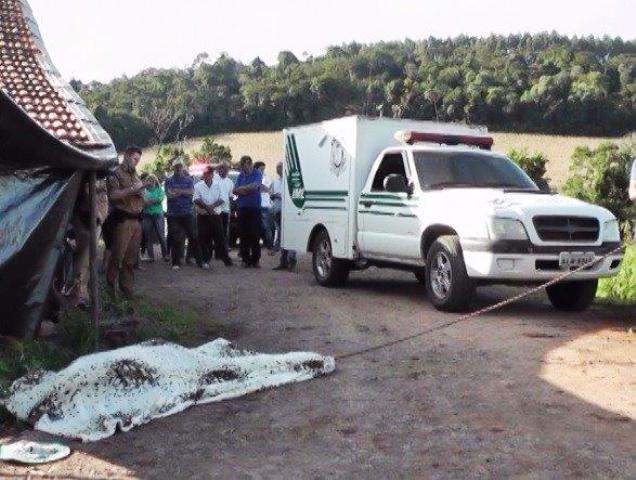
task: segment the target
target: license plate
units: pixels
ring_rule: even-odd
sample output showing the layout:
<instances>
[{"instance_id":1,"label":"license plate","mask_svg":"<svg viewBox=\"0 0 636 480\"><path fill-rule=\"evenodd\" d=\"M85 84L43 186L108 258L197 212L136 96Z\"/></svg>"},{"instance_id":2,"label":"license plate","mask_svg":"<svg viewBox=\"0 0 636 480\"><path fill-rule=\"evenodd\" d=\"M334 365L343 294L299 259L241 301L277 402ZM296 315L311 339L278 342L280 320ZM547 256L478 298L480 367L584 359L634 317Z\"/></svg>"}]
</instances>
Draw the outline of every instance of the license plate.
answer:
<instances>
[{"instance_id":1,"label":"license plate","mask_svg":"<svg viewBox=\"0 0 636 480\"><path fill-rule=\"evenodd\" d=\"M564 269L577 268L591 263L595 258L594 252L561 252L559 256L559 264L560 268Z\"/></svg>"}]
</instances>

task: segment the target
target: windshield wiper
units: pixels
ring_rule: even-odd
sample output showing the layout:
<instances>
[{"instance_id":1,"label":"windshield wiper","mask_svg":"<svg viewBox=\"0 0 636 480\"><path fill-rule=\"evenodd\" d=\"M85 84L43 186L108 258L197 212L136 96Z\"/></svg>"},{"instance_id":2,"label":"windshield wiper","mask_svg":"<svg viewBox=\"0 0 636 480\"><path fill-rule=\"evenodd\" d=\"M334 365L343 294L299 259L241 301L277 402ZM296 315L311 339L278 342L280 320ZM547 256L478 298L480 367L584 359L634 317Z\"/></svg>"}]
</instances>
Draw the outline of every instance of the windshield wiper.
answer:
<instances>
[{"instance_id":1,"label":"windshield wiper","mask_svg":"<svg viewBox=\"0 0 636 480\"><path fill-rule=\"evenodd\" d=\"M539 190L541 189L528 188L517 187L513 188L506 188L504 189L504 193L523 193L543 195L553 195L553 192L549 191Z\"/></svg>"},{"instance_id":2,"label":"windshield wiper","mask_svg":"<svg viewBox=\"0 0 636 480\"><path fill-rule=\"evenodd\" d=\"M521 187L517 185L506 182L488 182L483 184L485 187L490 188L503 188L520 189L524 189L527 187Z\"/></svg>"},{"instance_id":3,"label":"windshield wiper","mask_svg":"<svg viewBox=\"0 0 636 480\"><path fill-rule=\"evenodd\" d=\"M431 190L435 189L452 188L466 188L464 187L475 188L479 186L471 183L446 181L448 182L439 182L434 184L426 185L425 189L429 189Z\"/></svg>"}]
</instances>

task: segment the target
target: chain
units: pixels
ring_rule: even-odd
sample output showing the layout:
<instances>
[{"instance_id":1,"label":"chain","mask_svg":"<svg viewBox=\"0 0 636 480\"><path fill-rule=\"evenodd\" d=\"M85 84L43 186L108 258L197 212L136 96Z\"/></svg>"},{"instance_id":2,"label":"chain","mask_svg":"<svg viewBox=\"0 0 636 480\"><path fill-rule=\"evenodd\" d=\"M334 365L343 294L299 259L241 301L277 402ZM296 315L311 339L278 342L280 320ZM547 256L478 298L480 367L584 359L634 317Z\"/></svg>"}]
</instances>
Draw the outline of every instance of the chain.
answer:
<instances>
[{"instance_id":1,"label":"chain","mask_svg":"<svg viewBox=\"0 0 636 480\"><path fill-rule=\"evenodd\" d=\"M372 352L383 349L421 337L440 330L448 328L457 324L504 307L534 294L560 282L584 270L594 266L603 261L607 258L620 252L624 246L619 246L613 250L591 261L572 270L568 271L541 285L534 287L514 296L497 303L436 326L420 331L414 334L385 343L370 347L364 349L335 356L335 359L339 360L363 355Z\"/></svg>"}]
</instances>

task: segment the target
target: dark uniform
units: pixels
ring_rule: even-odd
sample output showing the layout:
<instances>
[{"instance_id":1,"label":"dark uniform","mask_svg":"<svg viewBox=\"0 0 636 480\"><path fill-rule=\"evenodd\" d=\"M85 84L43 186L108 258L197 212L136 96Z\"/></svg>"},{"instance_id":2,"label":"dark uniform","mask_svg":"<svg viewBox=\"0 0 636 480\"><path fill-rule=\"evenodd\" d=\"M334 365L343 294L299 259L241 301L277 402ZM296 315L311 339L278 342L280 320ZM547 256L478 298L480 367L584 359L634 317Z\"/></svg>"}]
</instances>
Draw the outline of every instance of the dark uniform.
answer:
<instances>
[{"instance_id":1,"label":"dark uniform","mask_svg":"<svg viewBox=\"0 0 636 480\"><path fill-rule=\"evenodd\" d=\"M112 252L106 274L108 284L111 288L115 287L117 279L119 278L119 288L125 296L132 297L134 285L134 269L141 243L142 236L141 217L144 206L143 190L137 194L127 196L118 200L110 199L113 209L111 213L113 225L112 242ZM140 181L135 170L124 163L118 166L107 181L109 195L115 190L130 188Z\"/></svg>"}]
</instances>

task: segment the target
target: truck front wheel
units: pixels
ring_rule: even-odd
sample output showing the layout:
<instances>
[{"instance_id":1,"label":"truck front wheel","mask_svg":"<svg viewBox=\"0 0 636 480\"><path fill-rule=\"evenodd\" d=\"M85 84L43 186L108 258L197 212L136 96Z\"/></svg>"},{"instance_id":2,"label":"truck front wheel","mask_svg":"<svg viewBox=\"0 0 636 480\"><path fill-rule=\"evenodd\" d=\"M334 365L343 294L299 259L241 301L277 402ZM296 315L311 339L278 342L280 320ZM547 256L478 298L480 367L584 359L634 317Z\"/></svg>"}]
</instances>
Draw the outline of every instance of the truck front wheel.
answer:
<instances>
[{"instance_id":1,"label":"truck front wheel","mask_svg":"<svg viewBox=\"0 0 636 480\"><path fill-rule=\"evenodd\" d=\"M560 283L547 287L546 291L549 299L553 306L559 310L573 312L580 312L586 310L593 302L596 296L598 284L598 280L594 280L576 281Z\"/></svg>"},{"instance_id":2,"label":"truck front wheel","mask_svg":"<svg viewBox=\"0 0 636 480\"><path fill-rule=\"evenodd\" d=\"M341 286L345 284L348 278L350 270L349 263L345 260L333 258L331 242L326 230L319 232L313 243L313 252L312 263L314 275L318 283L323 286L330 287Z\"/></svg>"},{"instance_id":3,"label":"truck front wheel","mask_svg":"<svg viewBox=\"0 0 636 480\"><path fill-rule=\"evenodd\" d=\"M433 243L427 255L426 264L426 286L429 298L436 308L443 311L457 312L466 310L471 302L475 289L474 283L468 276L458 237L453 235L445 235L440 237Z\"/></svg>"}]
</instances>

